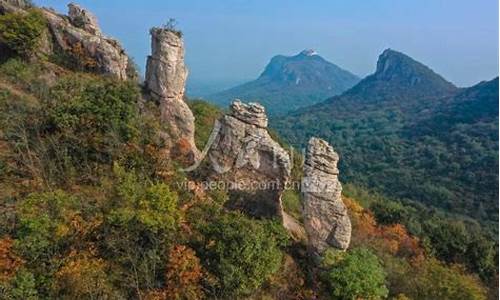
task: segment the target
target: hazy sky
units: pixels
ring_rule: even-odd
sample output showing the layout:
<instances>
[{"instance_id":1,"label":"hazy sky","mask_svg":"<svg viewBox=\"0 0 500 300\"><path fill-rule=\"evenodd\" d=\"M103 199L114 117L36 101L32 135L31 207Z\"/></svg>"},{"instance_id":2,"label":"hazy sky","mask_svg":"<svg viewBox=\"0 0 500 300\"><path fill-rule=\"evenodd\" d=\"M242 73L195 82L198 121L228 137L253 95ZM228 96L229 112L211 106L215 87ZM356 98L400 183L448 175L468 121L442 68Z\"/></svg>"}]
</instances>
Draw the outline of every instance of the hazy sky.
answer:
<instances>
[{"instance_id":1,"label":"hazy sky","mask_svg":"<svg viewBox=\"0 0 500 300\"><path fill-rule=\"evenodd\" d=\"M186 47L186 59L190 72L191 79L199 81L241 80L257 77L272 56L278 54L293 55L306 48L316 49L323 57L360 76L373 73L378 55L386 48L391 48L405 53L426 64L452 82L460 86L468 86L483 80L489 80L498 75L498 0L416 0L412 1L390 0L339 1L331 0L223 0L219 1L197 0L79 0L78 3L95 13L105 33L120 40L129 53L144 70L146 56L150 51L148 28L164 23L171 17L178 19L178 27L184 32ZM66 12L67 0L34 0L36 4L52 7L59 11Z\"/></svg>"}]
</instances>

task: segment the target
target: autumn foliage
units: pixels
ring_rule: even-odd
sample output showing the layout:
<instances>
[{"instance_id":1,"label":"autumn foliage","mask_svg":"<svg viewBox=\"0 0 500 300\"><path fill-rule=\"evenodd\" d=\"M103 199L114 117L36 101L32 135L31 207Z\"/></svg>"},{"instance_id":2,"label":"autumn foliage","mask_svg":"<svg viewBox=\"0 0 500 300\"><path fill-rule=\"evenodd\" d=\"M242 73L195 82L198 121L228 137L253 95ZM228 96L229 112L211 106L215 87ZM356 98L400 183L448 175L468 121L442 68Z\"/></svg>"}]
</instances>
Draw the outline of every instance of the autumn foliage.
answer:
<instances>
[{"instance_id":1,"label":"autumn foliage","mask_svg":"<svg viewBox=\"0 0 500 300\"><path fill-rule=\"evenodd\" d=\"M424 251L420 244L419 240L415 237L410 235L404 226L400 224L387 225L387 226L377 224L372 214L366 210L353 200L345 197L344 201L350 212L353 227L352 242L353 246L359 246L368 244L372 245L380 251L401 257L406 257L418 260L423 258Z\"/></svg>"},{"instance_id":2,"label":"autumn foliage","mask_svg":"<svg viewBox=\"0 0 500 300\"><path fill-rule=\"evenodd\" d=\"M13 253L13 247L14 241L10 237L6 237L0 240L0 281L10 280L15 274L17 270L23 263L22 259Z\"/></svg>"},{"instance_id":3,"label":"autumn foliage","mask_svg":"<svg viewBox=\"0 0 500 300\"><path fill-rule=\"evenodd\" d=\"M146 295L146 299L153 300L165 300L170 299L174 300L189 299L202 299L204 295L200 283L203 275L203 271L199 259L193 250L183 245L174 245L170 251L168 257L168 261L165 272L165 285L163 289L150 292Z\"/></svg>"}]
</instances>

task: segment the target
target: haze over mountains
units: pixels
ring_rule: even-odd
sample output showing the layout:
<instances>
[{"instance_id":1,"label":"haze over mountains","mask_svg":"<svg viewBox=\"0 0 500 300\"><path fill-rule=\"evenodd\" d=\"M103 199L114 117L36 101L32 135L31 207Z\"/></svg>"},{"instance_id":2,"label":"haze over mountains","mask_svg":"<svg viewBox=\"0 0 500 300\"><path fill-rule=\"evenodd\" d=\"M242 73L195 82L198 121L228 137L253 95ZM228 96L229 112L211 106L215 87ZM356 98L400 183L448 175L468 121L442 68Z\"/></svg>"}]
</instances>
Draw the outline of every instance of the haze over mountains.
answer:
<instances>
[{"instance_id":1,"label":"haze over mountains","mask_svg":"<svg viewBox=\"0 0 500 300\"><path fill-rule=\"evenodd\" d=\"M317 103L329 97L340 94L355 85L360 79L355 75L324 59L313 50L305 50L294 56L288 56L278 55L273 57L260 76L255 80L218 93L207 96L209 100L225 108L236 98L246 101L257 101L264 105L271 115L282 114L303 107Z\"/></svg>"},{"instance_id":2,"label":"haze over mountains","mask_svg":"<svg viewBox=\"0 0 500 300\"><path fill-rule=\"evenodd\" d=\"M454 212L468 215L481 220L498 221L498 78L462 89L456 87L426 66L402 53L388 49L380 55L375 73L367 77L342 95L333 97L316 105L296 111L281 119L272 121L273 125L288 141L297 146L303 146L310 136L319 136L330 141L341 156L340 167L343 181L365 186L394 198L413 200Z\"/></svg>"}]
</instances>

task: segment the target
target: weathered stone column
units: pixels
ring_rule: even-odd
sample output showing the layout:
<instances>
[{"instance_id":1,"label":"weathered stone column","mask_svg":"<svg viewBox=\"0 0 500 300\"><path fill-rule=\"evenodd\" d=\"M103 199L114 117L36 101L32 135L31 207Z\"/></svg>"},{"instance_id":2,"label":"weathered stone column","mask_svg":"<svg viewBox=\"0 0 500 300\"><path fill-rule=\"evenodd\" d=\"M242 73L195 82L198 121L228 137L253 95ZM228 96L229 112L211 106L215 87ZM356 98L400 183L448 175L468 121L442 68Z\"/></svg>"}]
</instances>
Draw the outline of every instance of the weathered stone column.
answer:
<instances>
[{"instance_id":1,"label":"weathered stone column","mask_svg":"<svg viewBox=\"0 0 500 300\"><path fill-rule=\"evenodd\" d=\"M148 58L146 72L146 88L150 91L151 97L159 102L162 122L166 125L170 144L171 152L182 152L177 154L184 157L190 162L197 161L199 154L194 141L194 135L195 127L193 114L184 100L185 87L188 71L184 63L184 45L180 33L173 30L162 28L154 28L150 31L152 38L152 53Z\"/></svg>"},{"instance_id":2,"label":"weathered stone column","mask_svg":"<svg viewBox=\"0 0 500 300\"><path fill-rule=\"evenodd\" d=\"M342 186L338 179L339 172L337 166L339 158L337 154L327 142L318 138L311 138L308 145L304 167L304 177L302 183L302 192L304 204L304 212L303 210L305 228L309 241L310 250L316 255L320 255L330 246L343 250L347 249L349 245L351 236L351 223L347 213L347 209L343 203L341 197Z\"/></svg>"},{"instance_id":3,"label":"weathered stone column","mask_svg":"<svg viewBox=\"0 0 500 300\"><path fill-rule=\"evenodd\" d=\"M225 182L230 189L230 199L226 205L230 208L240 210L257 217L282 218L282 212L281 197L289 178L291 170L291 163L289 155L277 142L272 139L267 130L268 120L263 106L256 103L245 104L237 100L231 104L230 113L220 118L216 125L215 138L208 152L210 180Z\"/></svg>"}]
</instances>

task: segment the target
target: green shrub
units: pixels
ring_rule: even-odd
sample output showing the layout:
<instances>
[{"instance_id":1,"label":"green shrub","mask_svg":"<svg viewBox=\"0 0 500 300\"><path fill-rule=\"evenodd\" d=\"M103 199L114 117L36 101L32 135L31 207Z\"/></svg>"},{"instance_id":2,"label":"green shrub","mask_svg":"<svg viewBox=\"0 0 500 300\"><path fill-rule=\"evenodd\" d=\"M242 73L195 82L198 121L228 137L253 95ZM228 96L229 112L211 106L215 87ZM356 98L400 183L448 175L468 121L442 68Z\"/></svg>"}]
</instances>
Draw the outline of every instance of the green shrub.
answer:
<instances>
[{"instance_id":1,"label":"green shrub","mask_svg":"<svg viewBox=\"0 0 500 300\"><path fill-rule=\"evenodd\" d=\"M287 189L283 194L282 199L283 207L286 213L287 213L294 217L295 219L300 220L302 219L302 206L299 192L295 190L289 189Z\"/></svg>"},{"instance_id":2,"label":"green shrub","mask_svg":"<svg viewBox=\"0 0 500 300\"><path fill-rule=\"evenodd\" d=\"M106 209L102 228L105 238L102 242L102 255L115 263L116 281L122 291L128 291L130 298L141 298L137 293L137 288L148 290L156 288L161 279L165 265L168 249L177 233L179 222L178 198L177 194L171 191L166 184L152 182L122 168L115 164L114 173L116 178L113 184L115 189L110 197L109 207Z\"/></svg>"},{"instance_id":3,"label":"green shrub","mask_svg":"<svg viewBox=\"0 0 500 300\"><path fill-rule=\"evenodd\" d=\"M18 58L12 58L0 65L0 77L1 77L15 86L33 94L38 97L46 96L48 89L48 84L43 78L43 72L42 68L39 64L26 62Z\"/></svg>"},{"instance_id":4,"label":"green shrub","mask_svg":"<svg viewBox=\"0 0 500 300\"><path fill-rule=\"evenodd\" d=\"M257 289L274 273L279 269L282 259L282 254L279 248L287 242L286 233L280 230L281 226L268 222L252 220L238 213L225 213L216 217L214 221L199 228L204 237L204 243L198 250L200 258L209 272L216 276L218 282L216 287L215 296L234 297L249 294Z\"/></svg>"},{"instance_id":5,"label":"green shrub","mask_svg":"<svg viewBox=\"0 0 500 300\"><path fill-rule=\"evenodd\" d=\"M101 164L109 166L129 149L124 146L128 143L140 142L140 122L138 116L137 102L139 97L139 91L137 86L130 82L123 82L108 78L102 78L90 76L76 75L60 80L50 91L49 97L42 102L42 122L40 130L44 137L42 141L45 159L57 167L52 173L56 180L63 180L77 174L86 175L89 179L94 178Z\"/></svg>"},{"instance_id":6,"label":"green shrub","mask_svg":"<svg viewBox=\"0 0 500 300\"><path fill-rule=\"evenodd\" d=\"M36 287L35 277L25 269L21 269L16 275L13 279L8 282L4 282L0 281L0 293L1 299L12 300L16 300L20 299L27 300L36 300L40 299Z\"/></svg>"},{"instance_id":7,"label":"green shrub","mask_svg":"<svg viewBox=\"0 0 500 300\"><path fill-rule=\"evenodd\" d=\"M201 100L194 100L188 102L189 106L192 111L195 118L195 141L196 145L199 149L203 149L208 140L213 128L215 122L222 114L221 110L216 106L205 101Z\"/></svg>"},{"instance_id":8,"label":"green shrub","mask_svg":"<svg viewBox=\"0 0 500 300\"><path fill-rule=\"evenodd\" d=\"M363 299L380 299L384 298L388 295L388 291L385 285L385 273L377 257L367 249L359 248L348 252L341 260L337 257L333 260L334 264L324 275L324 279L326 282L331 299L344 299L348 300Z\"/></svg>"},{"instance_id":9,"label":"green shrub","mask_svg":"<svg viewBox=\"0 0 500 300\"><path fill-rule=\"evenodd\" d=\"M46 21L41 13L38 10L30 9L27 14L21 13L10 13L0 16L0 43L4 44L12 51L18 55L27 58L33 54L40 42L40 39L46 29Z\"/></svg>"},{"instance_id":10,"label":"green shrub","mask_svg":"<svg viewBox=\"0 0 500 300\"><path fill-rule=\"evenodd\" d=\"M484 288L481 284L479 280L472 276L466 275L463 269L458 266L448 266L434 259L430 259L425 261L420 265L410 271L403 282L407 285L405 293L412 299L421 300L432 299L455 300L453 299L474 300L482 300L486 299L486 293Z\"/></svg>"}]
</instances>

